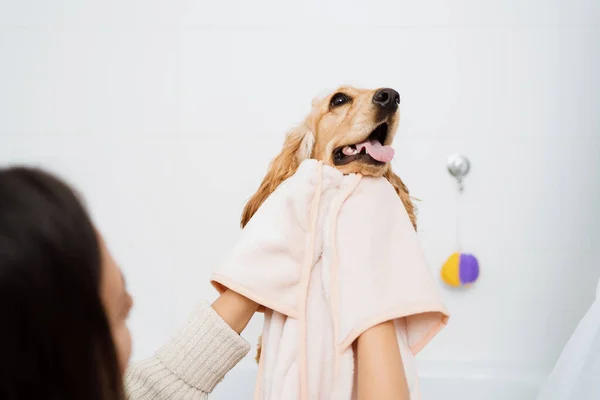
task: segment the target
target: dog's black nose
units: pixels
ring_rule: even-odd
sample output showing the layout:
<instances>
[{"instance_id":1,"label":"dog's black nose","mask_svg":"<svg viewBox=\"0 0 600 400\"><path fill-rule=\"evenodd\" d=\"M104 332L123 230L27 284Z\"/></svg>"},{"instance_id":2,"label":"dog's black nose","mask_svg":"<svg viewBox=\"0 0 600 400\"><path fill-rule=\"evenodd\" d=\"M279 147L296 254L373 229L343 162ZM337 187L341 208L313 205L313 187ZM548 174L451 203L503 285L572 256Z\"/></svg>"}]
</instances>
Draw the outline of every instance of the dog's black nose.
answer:
<instances>
[{"instance_id":1,"label":"dog's black nose","mask_svg":"<svg viewBox=\"0 0 600 400\"><path fill-rule=\"evenodd\" d=\"M373 103L382 108L391 111L396 111L400 102L400 97L398 92L393 89L389 88L385 88L377 91L372 99Z\"/></svg>"}]
</instances>

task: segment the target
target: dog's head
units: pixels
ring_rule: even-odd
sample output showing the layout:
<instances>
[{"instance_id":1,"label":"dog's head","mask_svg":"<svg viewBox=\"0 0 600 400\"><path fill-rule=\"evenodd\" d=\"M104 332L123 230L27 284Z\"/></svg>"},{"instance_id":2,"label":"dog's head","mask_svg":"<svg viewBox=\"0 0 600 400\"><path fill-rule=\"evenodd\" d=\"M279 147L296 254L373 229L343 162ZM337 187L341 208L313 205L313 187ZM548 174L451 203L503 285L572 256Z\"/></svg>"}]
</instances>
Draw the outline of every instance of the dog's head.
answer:
<instances>
[{"instance_id":1,"label":"dog's head","mask_svg":"<svg viewBox=\"0 0 600 400\"><path fill-rule=\"evenodd\" d=\"M312 110L303 123L288 133L282 151L273 161L258 190L247 203L242 215L241 224L243 228L267 197L285 180L292 176L302 161L309 158L313 158L335 167L345 174L354 173L377 177L383 176L389 180L402 200L415 227L414 207L407 190L400 178L392 172L389 164L395 152L390 146L394 138L399 120L399 109L400 97L397 91L388 88L372 90L359 89L345 86L340 88L324 98L313 100Z\"/></svg>"},{"instance_id":2,"label":"dog's head","mask_svg":"<svg viewBox=\"0 0 600 400\"><path fill-rule=\"evenodd\" d=\"M393 140L398 123L400 96L394 89L361 90L350 87L342 87L326 98L314 101L313 110L306 123L314 136L314 145L311 156L335 167L344 173L358 173L369 176L381 176L389 168L388 164L392 159L394 152L390 146Z\"/></svg>"}]
</instances>

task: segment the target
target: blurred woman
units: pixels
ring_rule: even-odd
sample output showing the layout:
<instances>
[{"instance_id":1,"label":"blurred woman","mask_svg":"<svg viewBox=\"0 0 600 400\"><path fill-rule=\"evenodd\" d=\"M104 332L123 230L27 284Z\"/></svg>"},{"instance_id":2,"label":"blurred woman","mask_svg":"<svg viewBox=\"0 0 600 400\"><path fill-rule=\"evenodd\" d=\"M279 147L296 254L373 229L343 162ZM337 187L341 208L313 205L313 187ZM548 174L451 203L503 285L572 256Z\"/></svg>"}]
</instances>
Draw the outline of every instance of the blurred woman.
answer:
<instances>
[{"instance_id":1,"label":"blurred woman","mask_svg":"<svg viewBox=\"0 0 600 400\"><path fill-rule=\"evenodd\" d=\"M123 377L131 354L131 338L126 322L132 304L122 274L78 198L68 186L53 176L37 169L13 168L0 170L0 318L2 325L0 332L0 398L4 400L28 399L67 400L109 400L124 399ZM135 399L168 399L185 398L187 393L195 392L197 398L204 398L232 367L247 354L250 345L237 334L244 328L258 306L233 292L227 292L211 306L202 305L182 332L158 352L159 356L131 368L127 376L127 397Z\"/></svg>"}]
</instances>

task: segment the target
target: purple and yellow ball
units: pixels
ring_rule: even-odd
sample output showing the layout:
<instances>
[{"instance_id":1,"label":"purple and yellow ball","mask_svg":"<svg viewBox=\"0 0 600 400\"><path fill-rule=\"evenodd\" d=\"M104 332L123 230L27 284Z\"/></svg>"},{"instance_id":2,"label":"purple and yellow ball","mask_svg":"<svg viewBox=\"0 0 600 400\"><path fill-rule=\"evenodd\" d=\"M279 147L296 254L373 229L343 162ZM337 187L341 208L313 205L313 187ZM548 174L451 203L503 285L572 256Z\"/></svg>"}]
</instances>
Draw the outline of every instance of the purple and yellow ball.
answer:
<instances>
[{"instance_id":1,"label":"purple and yellow ball","mask_svg":"<svg viewBox=\"0 0 600 400\"><path fill-rule=\"evenodd\" d=\"M472 254L458 253L453 253L447 260L442 267L441 272L441 278L449 286L457 287L472 284L479 278L479 265L477 260Z\"/></svg>"}]
</instances>

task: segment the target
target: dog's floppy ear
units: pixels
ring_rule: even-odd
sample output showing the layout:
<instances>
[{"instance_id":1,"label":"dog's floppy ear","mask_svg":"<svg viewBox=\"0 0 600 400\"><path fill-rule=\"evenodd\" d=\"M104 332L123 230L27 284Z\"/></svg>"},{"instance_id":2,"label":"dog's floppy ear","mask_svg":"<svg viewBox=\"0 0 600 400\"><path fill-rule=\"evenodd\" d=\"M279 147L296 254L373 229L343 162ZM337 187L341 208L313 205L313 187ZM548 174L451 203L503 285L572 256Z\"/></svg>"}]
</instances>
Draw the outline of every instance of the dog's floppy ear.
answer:
<instances>
[{"instance_id":1,"label":"dog's floppy ear","mask_svg":"<svg viewBox=\"0 0 600 400\"><path fill-rule=\"evenodd\" d=\"M412 224L416 231L417 228L416 217L416 209L413 203L410 195L408 190L406 186L398 175L396 175L390 168L385 172L384 176L392 185L400 198L408 214Z\"/></svg>"},{"instance_id":2,"label":"dog's floppy ear","mask_svg":"<svg viewBox=\"0 0 600 400\"><path fill-rule=\"evenodd\" d=\"M267 173L256 193L248 201L243 211L241 219L241 227L243 228L247 224L258 209L270 194L284 181L293 175L302 161L306 159L311 158L315 142L315 137L308 124L304 123L287 133L283 148L280 153L271 163Z\"/></svg>"}]
</instances>

